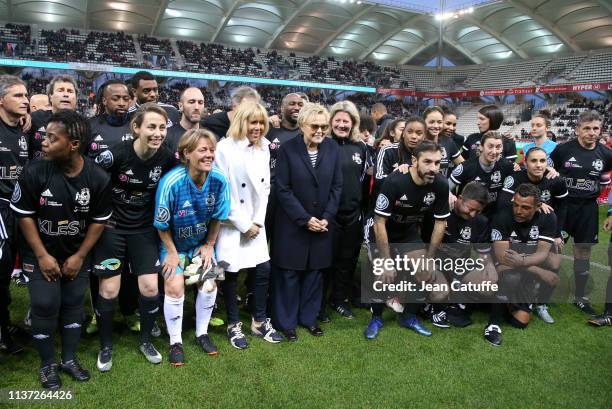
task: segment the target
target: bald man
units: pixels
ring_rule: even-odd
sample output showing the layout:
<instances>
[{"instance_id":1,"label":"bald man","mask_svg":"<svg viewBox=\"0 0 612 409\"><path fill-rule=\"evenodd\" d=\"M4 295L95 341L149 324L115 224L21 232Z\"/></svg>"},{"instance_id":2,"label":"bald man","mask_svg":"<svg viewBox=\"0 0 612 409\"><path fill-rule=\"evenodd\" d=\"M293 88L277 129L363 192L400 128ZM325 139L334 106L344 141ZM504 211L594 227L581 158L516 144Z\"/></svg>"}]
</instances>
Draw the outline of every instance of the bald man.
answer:
<instances>
[{"instance_id":1,"label":"bald man","mask_svg":"<svg viewBox=\"0 0 612 409\"><path fill-rule=\"evenodd\" d=\"M44 94L36 94L31 96L30 101L30 112L32 113L38 110L44 110L48 111L51 110L51 106L50 101L48 95Z\"/></svg>"},{"instance_id":2,"label":"bald man","mask_svg":"<svg viewBox=\"0 0 612 409\"><path fill-rule=\"evenodd\" d=\"M179 111L182 112L180 122L172 127L167 129L167 134L165 142L174 152L176 152L180 138L187 130L194 129L198 129L205 109L203 92L198 88L196 87L188 87L181 92L179 99Z\"/></svg>"}]
</instances>

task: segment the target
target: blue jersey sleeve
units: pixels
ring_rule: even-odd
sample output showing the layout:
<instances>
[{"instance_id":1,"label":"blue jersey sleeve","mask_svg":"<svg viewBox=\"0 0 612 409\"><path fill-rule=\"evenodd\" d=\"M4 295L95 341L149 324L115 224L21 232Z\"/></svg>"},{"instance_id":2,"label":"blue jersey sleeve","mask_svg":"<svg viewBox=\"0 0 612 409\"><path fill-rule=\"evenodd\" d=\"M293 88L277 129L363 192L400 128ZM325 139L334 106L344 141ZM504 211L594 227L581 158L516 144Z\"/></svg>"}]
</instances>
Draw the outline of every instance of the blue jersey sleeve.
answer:
<instances>
[{"instance_id":1,"label":"blue jersey sleeve","mask_svg":"<svg viewBox=\"0 0 612 409\"><path fill-rule=\"evenodd\" d=\"M154 227L164 231L170 229L171 209L173 208L174 200L173 186L176 181L176 172L171 171L163 177L159 183L158 188L156 193L155 214Z\"/></svg>"},{"instance_id":2,"label":"blue jersey sleeve","mask_svg":"<svg viewBox=\"0 0 612 409\"><path fill-rule=\"evenodd\" d=\"M231 202L230 195L229 184L224 174L219 170L215 173L219 180L217 196L221 199L217 201L212 217L214 219L221 220L225 220L229 217L230 207Z\"/></svg>"}]
</instances>

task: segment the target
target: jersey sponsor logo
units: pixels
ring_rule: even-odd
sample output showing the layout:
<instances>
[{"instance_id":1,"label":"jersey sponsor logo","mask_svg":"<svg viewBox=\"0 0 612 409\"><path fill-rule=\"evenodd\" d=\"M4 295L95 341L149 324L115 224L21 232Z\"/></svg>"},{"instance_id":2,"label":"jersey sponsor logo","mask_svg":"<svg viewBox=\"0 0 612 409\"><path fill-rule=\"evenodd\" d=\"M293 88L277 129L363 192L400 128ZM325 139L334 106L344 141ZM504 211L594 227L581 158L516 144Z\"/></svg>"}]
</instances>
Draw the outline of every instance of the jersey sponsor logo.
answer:
<instances>
[{"instance_id":1,"label":"jersey sponsor logo","mask_svg":"<svg viewBox=\"0 0 612 409\"><path fill-rule=\"evenodd\" d=\"M568 189L573 189L588 192L595 192L598 187L596 181L587 179L582 179L566 178L565 181Z\"/></svg>"},{"instance_id":2,"label":"jersey sponsor logo","mask_svg":"<svg viewBox=\"0 0 612 409\"><path fill-rule=\"evenodd\" d=\"M276 138L271 142L278 144L280 144L280 142L278 138Z\"/></svg>"},{"instance_id":3,"label":"jersey sponsor logo","mask_svg":"<svg viewBox=\"0 0 612 409\"><path fill-rule=\"evenodd\" d=\"M19 182L16 182L11 199L12 202L14 203L18 202L21 198L21 190Z\"/></svg>"},{"instance_id":4,"label":"jersey sponsor logo","mask_svg":"<svg viewBox=\"0 0 612 409\"><path fill-rule=\"evenodd\" d=\"M379 194L377 199L376 202L376 210L386 210L389 204L389 200L388 199L383 193Z\"/></svg>"},{"instance_id":5,"label":"jersey sponsor logo","mask_svg":"<svg viewBox=\"0 0 612 409\"><path fill-rule=\"evenodd\" d=\"M492 229L491 234L491 241L501 241L503 237L500 231L496 229Z\"/></svg>"},{"instance_id":6,"label":"jersey sponsor logo","mask_svg":"<svg viewBox=\"0 0 612 409\"><path fill-rule=\"evenodd\" d=\"M189 238L193 236L202 236L206 234L207 230L205 223L200 223L194 226L179 227L178 234L179 238L184 239Z\"/></svg>"},{"instance_id":7,"label":"jersey sponsor logo","mask_svg":"<svg viewBox=\"0 0 612 409\"><path fill-rule=\"evenodd\" d=\"M113 163L114 158L112 152L108 150L102 152L96 157L95 162L101 166L105 168L109 168Z\"/></svg>"},{"instance_id":8,"label":"jersey sponsor logo","mask_svg":"<svg viewBox=\"0 0 612 409\"><path fill-rule=\"evenodd\" d=\"M119 174L118 179L122 182L127 182L128 178L128 176L124 174Z\"/></svg>"},{"instance_id":9,"label":"jersey sponsor logo","mask_svg":"<svg viewBox=\"0 0 612 409\"><path fill-rule=\"evenodd\" d=\"M46 189L41 195L41 196L46 197L53 197L53 195L51 191L49 190L51 189Z\"/></svg>"},{"instance_id":10,"label":"jersey sponsor logo","mask_svg":"<svg viewBox=\"0 0 612 409\"><path fill-rule=\"evenodd\" d=\"M592 162L592 165L595 170L599 172L603 169L603 163L601 159L596 159L596 160Z\"/></svg>"},{"instance_id":11,"label":"jersey sponsor logo","mask_svg":"<svg viewBox=\"0 0 612 409\"><path fill-rule=\"evenodd\" d=\"M363 164L362 159L358 153L356 153L352 155L352 160L359 165Z\"/></svg>"},{"instance_id":12,"label":"jersey sponsor logo","mask_svg":"<svg viewBox=\"0 0 612 409\"><path fill-rule=\"evenodd\" d=\"M460 231L460 235L462 239L466 240L470 240L471 238L471 227L467 226L466 226Z\"/></svg>"},{"instance_id":13,"label":"jersey sponsor logo","mask_svg":"<svg viewBox=\"0 0 612 409\"><path fill-rule=\"evenodd\" d=\"M426 194L423 200L426 206L431 206L435 201L436 197L435 193L431 192L430 192Z\"/></svg>"},{"instance_id":14,"label":"jersey sponsor logo","mask_svg":"<svg viewBox=\"0 0 612 409\"><path fill-rule=\"evenodd\" d=\"M130 169L128 169L125 173L125 175L129 175L133 176L134 174L132 170Z\"/></svg>"},{"instance_id":15,"label":"jersey sponsor logo","mask_svg":"<svg viewBox=\"0 0 612 409\"><path fill-rule=\"evenodd\" d=\"M119 259L115 258L108 258L110 259L103 260L99 265L95 265L95 269L100 270L106 270L115 271L119 269L121 265L121 261Z\"/></svg>"},{"instance_id":16,"label":"jersey sponsor logo","mask_svg":"<svg viewBox=\"0 0 612 409\"><path fill-rule=\"evenodd\" d=\"M131 133L126 133L128 134L124 134L121 138L122 141L124 142L129 140L133 140L133 134Z\"/></svg>"},{"instance_id":17,"label":"jersey sponsor logo","mask_svg":"<svg viewBox=\"0 0 612 409\"><path fill-rule=\"evenodd\" d=\"M514 180L512 176L507 176L504 182L504 188L508 189L512 187L514 183Z\"/></svg>"},{"instance_id":18,"label":"jersey sponsor logo","mask_svg":"<svg viewBox=\"0 0 612 409\"><path fill-rule=\"evenodd\" d=\"M400 199L400 201L407 201L408 199L406 195L404 194Z\"/></svg>"},{"instance_id":19,"label":"jersey sponsor logo","mask_svg":"<svg viewBox=\"0 0 612 409\"><path fill-rule=\"evenodd\" d=\"M499 171L495 171L491 176L491 180L493 183L497 183L501 181L501 172Z\"/></svg>"},{"instance_id":20,"label":"jersey sponsor logo","mask_svg":"<svg viewBox=\"0 0 612 409\"><path fill-rule=\"evenodd\" d=\"M41 232L47 235L52 236L75 236L80 234L81 227L84 227L84 221L82 226L80 221L72 221L64 220L57 222L57 226L54 226L52 220L39 220L39 227Z\"/></svg>"},{"instance_id":21,"label":"jersey sponsor logo","mask_svg":"<svg viewBox=\"0 0 612 409\"><path fill-rule=\"evenodd\" d=\"M170 219L170 210L164 207L160 207L157 212L156 219L158 222L163 223L168 222Z\"/></svg>"},{"instance_id":22,"label":"jersey sponsor logo","mask_svg":"<svg viewBox=\"0 0 612 409\"><path fill-rule=\"evenodd\" d=\"M543 190L541 193L541 201L545 203L548 203L551 199L551 194L549 190Z\"/></svg>"},{"instance_id":23,"label":"jersey sponsor logo","mask_svg":"<svg viewBox=\"0 0 612 409\"><path fill-rule=\"evenodd\" d=\"M104 140L101 135L98 134L94 139L95 142L99 142Z\"/></svg>"},{"instance_id":24,"label":"jersey sponsor logo","mask_svg":"<svg viewBox=\"0 0 612 409\"><path fill-rule=\"evenodd\" d=\"M44 197L40 197L39 201L39 205L42 206L44 206L46 203L46 199Z\"/></svg>"},{"instance_id":25,"label":"jersey sponsor logo","mask_svg":"<svg viewBox=\"0 0 612 409\"><path fill-rule=\"evenodd\" d=\"M162 172L162 168L161 166L157 166L152 170L151 170L149 174L149 178L154 182L158 182L161 176Z\"/></svg>"},{"instance_id":26,"label":"jersey sponsor logo","mask_svg":"<svg viewBox=\"0 0 612 409\"><path fill-rule=\"evenodd\" d=\"M191 207L192 205L189 200L187 200L183 203L182 207L184 208Z\"/></svg>"},{"instance_id":27,"label":"jersey sponsor logo","mask_svg":"<svg viewBox=\"0 0 612 409\"><path fill-rule=\"evenodd\" d=\"M75 199L78 204L82 206L86 206L89 204L90 200L90 193L89 188L82 188L80 192L77 192Z\"/></svg>"},{"instance_id":28,"label":"jersey sponsor logo","mask_svg":"<svg viewBox=\"0 0 612 409\"><path fill-rule=\"evenodd\" d=\"M281 145L279 145L275 143L271 143L269 146L269 149L271 150L275 150Z\"/></svg>"},{"instance_id":29,"label":"jersey sponsor logo","mask_svg":"<svg viewBox=\"0 0 612 409\"><path fill-rule=\"evenodd\" d=\"M99 146L97 146L99 145L95 143L91 143L90 148L93 151L97 151Z\"/></svg>"},{"instance_id":30,"label":"jersey sponsor logo","mask_svg":"<svg viewBox=\"0 0 612 409\"><path fill-rule=\"evenodd\" d=\"M0 167L0 180L14 180L18 179L19 176L23 167L14 165L13 166L7 167L4 166Z\"/></svg>"}]
</instances>

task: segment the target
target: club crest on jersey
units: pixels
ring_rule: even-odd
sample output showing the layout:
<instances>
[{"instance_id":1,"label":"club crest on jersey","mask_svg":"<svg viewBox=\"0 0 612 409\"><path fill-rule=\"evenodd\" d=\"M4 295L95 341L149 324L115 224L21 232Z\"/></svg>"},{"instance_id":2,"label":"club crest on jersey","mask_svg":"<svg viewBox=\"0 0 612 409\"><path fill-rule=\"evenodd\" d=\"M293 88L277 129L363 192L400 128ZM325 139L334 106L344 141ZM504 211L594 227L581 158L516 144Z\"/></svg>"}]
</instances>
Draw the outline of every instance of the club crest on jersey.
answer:
<instances>
[{"instance_id":1,"label":"club crest on jersey","mask_svg":"<svg viewBox=\"0 0 612 409\"><path fill-rule=\"evenodd\" d=\"M596 159L596 160L592 162L592 164L593 168L597 171L601 171L603 168L603 163L601 159Z\"/></svg>"},{"instance_id":2,"label":"club crest on jersey","mask_svg":"<svg viewBox=\"0 0 612 409\"><path fill-rule=\"evenodd\" d=\"M461 238L465 240L470 240L471 238L471 227L467 226L466 226L461 230L460 234Z\"/></svg>"},{"instance_id":3,"label":"club crest on jersey","mask_svg":"<svg viewBox=\"0 0 612 409\"><path fill-rule=\"evenodd\" d=\"M389 201L387 197L383 194L379 194L376 201L376 209L379 210L386 210L389 204Z\"/></svg>"},{"instance_id":4,"label":"club crest on jersey","mask_svg":"<svg viewBox=\"0 0 612 409\"><path fill-rule=\"evenodd\" d=\"M362 164L362 160L359 154L358 153L354 153L352 157L353 162L354 162L360 165Z\"/></svg>"},{"instance_id":5,"label":"club crest on jersey","mask_svg":"<svg viewBox=\"0 0 612 409\"><path fill-rule=\"evenodd\" d=\"M533 240L537 240L539 236L539 230L538 226L532 226L529 233L529 237Z\"/></svg>"},{"instance_id":6,"label":"club crest on jersey","mask_svg":"<svg viewBox=\"0 0 612 409\"><path fill-rule=\"evenodd\" d=\"M205 200L205 204L210 207L214 206L216 202L216 199L214 193L209 193Z\"/></svg>"},{"instance_id":7,"label":"club crest on jersey","mask_svg":"<svg viewBox=\"0 0 612 409\"><path fill-rule=\"evenodd\" d=\"M541 201L545 203L548 203L551 199L551 194L549 190L543 190L541 193Z\"/></svg>"},{"instance_id":8,"label":"club crest on jersey","mask_svg":"<svg viewBox=\"0 0 612 409\"><path fill-rule=\"evenodd\" d=\"M423 200L423 201L427 207L433 204L436 198L436 197L435 193L431 192L430 192L426 194Z\"/></svg>"},{"instance_id":9,"label":"club crest on jersey","mask_svg":"<svg viewBox=\"0 0 612 409\"><path fill-rule=\"evenodd\" d=\"M21 150L26 150L26 152L28 148L27 143L25 136L22 135L19 140L19 146Z\"/></svg>"},{"instance_id":10,"label":"club crest on jersey","mask_svg":"<svg viewBox=\"0 0 612 409\"><path fill-rule=\"evenodd\" d=\"M501 180L501 175L500 171L496 171L492 174L491 178L491 182L496 183L500 182Z\"/></svg>"},{"instance_id":11,"label":"club crest on jersey","mask_svg":"<svg viewBox=\"0 0 612 409\"><path fill-rule=\"evenodd\" d=\"M446 159L447 157L447 152L445 147L441 147L441 149L442 159Z\"/></svg>"},{"instance_id":12,"label":"club crest on jersey","mask_svg":"<svg viewBox=\"0 0 612 409\"><path fill-rule=\"evenodd\" d=\"M512 187L514 183L514 180L512 176L507 176L504 182L504 188L508 189Z\"/></svg>"},{"instance_id":13,"label":"club crest on jersey","mask_svg":"<svg viewBox=\"0 0 612 409\"><path fill-rule=\"evenodd\" d=\"M162 173L162 169L161 166L157 166L152 170L151 170L149 174L149 178L154 182L158 182L160 178Z\"/></svg>"},{"instance_id":14,"label":"club crest on jersey","mask_svg":"<svg viewBox=\"0 0 612 409\"><path fill-rule=\"evenodd\" d=\"M452 175L454 176L458 176L462 174L463 170L463 164L460 164L453 170Z\"/></svg>"},{"instance_id":15,"label":"club crest on jersey","mask_svg":"<svg viewBox=\"0 0 612 409\"><path fill-rule=\"evenodd\" d=\"M90 200L90 193L89 188L82 188L80 192L77 192L75 199L78 204L82 206L86 206L89 204Z\"/></svg>"}]
</instances>

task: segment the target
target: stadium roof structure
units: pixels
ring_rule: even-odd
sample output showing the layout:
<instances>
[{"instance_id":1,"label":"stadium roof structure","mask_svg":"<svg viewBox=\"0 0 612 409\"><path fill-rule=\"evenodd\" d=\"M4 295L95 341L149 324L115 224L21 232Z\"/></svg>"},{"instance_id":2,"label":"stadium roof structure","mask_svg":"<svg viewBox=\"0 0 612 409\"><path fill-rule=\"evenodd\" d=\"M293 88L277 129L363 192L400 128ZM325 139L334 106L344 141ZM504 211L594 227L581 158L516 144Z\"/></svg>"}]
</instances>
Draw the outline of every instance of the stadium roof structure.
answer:
<instances>
[{"instance_id":1,"label":"stadium roof structure","mask_svg":"<svg viewBox=\"0 0 612 409\"><path fill-rule=\"evenodd\" d=\"M508 61L612 47L612 0L542 0L466 1L460 6L454 0L443 0L438 8L437 1L401 0L356 1L352 0L38 0L0 0L0 20L56 27L69 27L90 30L113 31L119 30L156 36L245 47L249 46L352 59L376 61L385 64L402 64L423 65L440 55L456 65L464 65Z\"/></svg>"}]
</instances>

